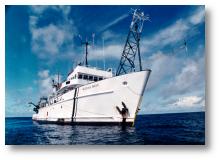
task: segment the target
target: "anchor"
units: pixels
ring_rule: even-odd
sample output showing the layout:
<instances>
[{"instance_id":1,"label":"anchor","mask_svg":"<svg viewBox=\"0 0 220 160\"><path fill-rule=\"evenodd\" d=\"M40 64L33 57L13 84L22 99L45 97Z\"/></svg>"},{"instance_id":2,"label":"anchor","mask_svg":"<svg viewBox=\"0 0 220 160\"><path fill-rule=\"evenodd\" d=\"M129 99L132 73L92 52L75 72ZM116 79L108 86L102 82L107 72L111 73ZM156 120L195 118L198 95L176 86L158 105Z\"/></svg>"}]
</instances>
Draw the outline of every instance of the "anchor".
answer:
<instances>
[{"instance_id":1,"label":"anchor","mask_svg":"<svg viewBox=\"0 0 220 160\"><path fill-rule=\"evenodd\" d=\"M122 105L123 107L120 111L120 109L117 105L116 107L117 111L122 115L122 124L125 124L126 122L127 116L128 118L129 111L124 102L122 100Z\"/></svg>"}]
</instances>

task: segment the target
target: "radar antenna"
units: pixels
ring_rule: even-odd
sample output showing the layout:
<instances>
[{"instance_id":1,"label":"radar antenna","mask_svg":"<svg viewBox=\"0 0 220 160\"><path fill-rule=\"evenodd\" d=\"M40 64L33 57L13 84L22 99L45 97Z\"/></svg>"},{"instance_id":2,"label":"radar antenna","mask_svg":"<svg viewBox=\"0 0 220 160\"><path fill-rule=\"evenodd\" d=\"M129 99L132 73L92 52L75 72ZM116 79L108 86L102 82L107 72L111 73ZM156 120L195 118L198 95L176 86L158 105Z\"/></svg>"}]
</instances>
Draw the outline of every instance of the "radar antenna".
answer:
<instances>
[{"instance_id":1,"label":"radar antenna","mask_svg":"<svg viewBox=\"0 0 220 160\"><path fill-rule=\"evenodd\" d=\"M148 15L144 15L144 12L141 12L137 9L131 9L131 11L133 15L132 22L131 22L129 31L125 45L123 51L118 68L116 74L116 76L124 74L135 71L135 58L136 54L138 54L139 60L139 66L140 72L142 69L141 58L140 53L140 49L139 45L141 32L142 32L143 26L144 21L150 21L150 19Z\"/></svg>"}]
</instances>

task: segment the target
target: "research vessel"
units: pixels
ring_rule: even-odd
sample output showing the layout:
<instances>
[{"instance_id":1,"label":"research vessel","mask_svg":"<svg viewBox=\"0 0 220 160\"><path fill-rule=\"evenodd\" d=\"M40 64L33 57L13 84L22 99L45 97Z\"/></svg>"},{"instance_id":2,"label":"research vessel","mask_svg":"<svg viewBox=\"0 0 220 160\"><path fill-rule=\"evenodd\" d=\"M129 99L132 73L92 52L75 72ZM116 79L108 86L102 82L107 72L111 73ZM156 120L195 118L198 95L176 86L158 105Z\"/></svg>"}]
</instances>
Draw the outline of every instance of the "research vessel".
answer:
<instances>
[{"instance_id":1,"label":"research vessel","mask_svg":"<svg viewBox=\"0 0 220 160\"><path fill-rule=\"evenodd\" d=\"M89 41L84 42L86 49L85 63L76 65L62 83L56 82L53 81L53 86L56 91L46 97L40 98L40 101L36 104L31 102L28 104L33 104L35 113L31 118L35 121L42 122L72 124L117 124L133 125L137 114L140 109L140 107L143 96L151 71L150 69L142 69L140 50L140 39L144 21L150 18L143 13L136 9L132 11L132 20L130 25L128 34L117 70L115 74L113 73L112 69L103 70L95 67L89 67L87 59ZM135 58L138 57L137 61L138 65L135 64Z\"/></svg>"}]
</instances>

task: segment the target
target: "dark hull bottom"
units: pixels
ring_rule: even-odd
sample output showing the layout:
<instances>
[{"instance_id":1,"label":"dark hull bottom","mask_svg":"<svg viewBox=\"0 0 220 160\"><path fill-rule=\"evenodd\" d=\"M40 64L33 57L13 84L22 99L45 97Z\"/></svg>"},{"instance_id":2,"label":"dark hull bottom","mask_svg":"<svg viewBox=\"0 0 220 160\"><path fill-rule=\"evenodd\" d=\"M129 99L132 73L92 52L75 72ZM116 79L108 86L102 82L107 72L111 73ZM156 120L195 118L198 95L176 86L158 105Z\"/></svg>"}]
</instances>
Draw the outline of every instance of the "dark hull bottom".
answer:
<instances>
[{"instance_id":1,"label":"dark hull bottom","mask_svg":"<svg viewBox=\"0 0 220 160\"><path fill-rule=\"evenodd\" d=\"M69 122L57 121L53 121L37 120L33 120L33 121L38 123L41 124L52 124L67 125L80 125L95 126L116 126L114 125L123 126L133 126L133 122Z\"/></svg>"}]
</instances>

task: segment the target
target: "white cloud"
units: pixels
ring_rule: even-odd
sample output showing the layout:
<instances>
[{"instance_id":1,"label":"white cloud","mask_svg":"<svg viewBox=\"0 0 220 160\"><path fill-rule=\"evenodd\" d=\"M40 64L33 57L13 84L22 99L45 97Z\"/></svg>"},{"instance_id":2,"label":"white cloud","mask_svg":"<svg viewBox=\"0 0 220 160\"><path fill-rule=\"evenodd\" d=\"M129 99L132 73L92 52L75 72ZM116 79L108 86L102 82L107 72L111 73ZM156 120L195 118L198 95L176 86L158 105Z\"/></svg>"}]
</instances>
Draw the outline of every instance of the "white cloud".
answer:
<instances>
[{"instance_id":1,"label":"white cloud","mask_svg":"<svg viewBox=\"0 0 220 160\"><path fill-rule=\"evenodd\" d=\"M173 75L181 68L183 62L181 60L174 56L168 55L170 54L165 54L160 51L151 56L145 60L144 59L143 67L146 68L150 68L152 71L148 84L147 89L153 89L159 85L160 85L161 81L165 80L164 79Z\"/></svg>"},{"instance_id":2,"label":"white cloud","mask_svg":"<svg viewBox=\"0 0 220 160\"><path fill-rule=\"evenodd\" d=\"M29 16L29 26L31 32L36 26L38 21L38 17L34 15L30 15L32 16Z\"/></svg>"},{"instance_id":3,"label":"white cloud","mask_svg":"<svg viewBox=\"0 0 220 160\"><path fill-rule=\"evenodd\" d=\"M202 97L194 96L189 96L187 97L182 97L180 98L175 102L171 104L172 106L183 107L194 107L199 105L200 108L201 106L200 107L201 103L201 102L203 99Z\"/></svg>"},{"instance_id":4,"label":"white cloud","mask_svg":"<svg viewBox=\"0 0 220 160\"><path fill-rule=\"evenodd\" d=\"M39 87L41 97L42 96L47 96L53 93L52 81L53 79L56 83L58 79L58 74L50 75L50 74L49 70L42 70L38 72L38 74L39 78L37 82ZM62 77L63 76L59 75L60 81L61 82Z\"/></svg>"},{"instance_id":5,"label":"white cloud","mask_svg":"<svg viewBox=\"0 0 220 160\"><path fill-rule=\"evenodd\" d=\"M198 46L197 50L193 53L189 53L196 56L191 57L185 57L185 58L159 52L154 54L144 61L146 62L145 67L153 69L148 82L146 96L143 106L147 108L143 110L150 113L160 113L190 111L198 111L205 110L205 65L204 46ZM197 103L195 102L196 98L193 99L191 105L193 105L193 108L187 107L186 103L191 98L182 98L185 97L192 97L190 96L200 97L200 102ZM187 106L191 106L189 102ZM182 107L178 106L182 105Z\"/></svg>"},{"instance_id":6,"label":"white cloud","mask_svg":"<svg viewBox=\"0 0 220 160\"><path fill-rule=\"evenodd\" d=\"M204 21L205 19L205 11L204 7L201 7L197 9L192 16L189 17L189 22L193 24L194 25L198 24Z\"/></svg>"},{"instance_id":7,"label":"white cloud","mask_svg":"<svg viewBox=\"0 0 220 160\"><path fill-rule=\"evenodd\" d=\"M51 25L41 28L36 28L32 30L32 50L39 55L40 58L44 58L48 56L47 54L53 55L58 54L61 52L62 46L66 43L70 43L71 39L72 41L73 34L69 33L68 30L69 30L68 26L56 26L52 24L49 24Z\"/></svg>"},{"instance_id":8,"label":"white cloud","mask_svg":"<svg viewBox=\"0 0 220 160\"><path fill-rule=\"evenodd\" d=\"M49 70L43 70L38 72L38 76L41 78L45 78L49 77Z\"/></svg>"},{"instance_id":9,"label":"white cloud","mask_svg":"<svg viewBox=\"0 0 220 160\"><path fill-rule=\"evenodd\" d=\"M150 50L149 49L155 48L155 45L158 48L162 48L167 45L174 44L176 44L178 41L183 40L184 36L185 36L187 31L189 30L189 26L186 24L184 20L179 20L172 24L172 25L167 27L167 28L161 30L155 34L150 38L144 39L143 41L143 45L146 49Z\"/></svg>"},{"instance_id":10,"label":"white cloud","mask_svg":"<svg viewBox=\"0 0 220 160\"><path fill-rule=\"evenodd\" d=\"M172 24L154 34L150 37L145 38L142 43L143 45L142 52L150 52L156 49L159 50L167 46L174 46L182 41L187 38L187 39L198 34L198 32L194 26L201 23L205 21L204 20L205 11L203 7L202 7L197 10L191 15L190 16L183 19L179 19Z\"/></svg>"},{"instance_id":11,"label":"white cloud","mask_svg":"<svg viewBox=\"0 0 220 160\"><path fill-rule=\"evenodd\" d=\"M42 70L44 71L39 71L38 73L39 79L38 81L40 93L43 97L44 96L51 94L53 92L52 83L52 79L49 75L49 70Z\"/></svg>"},{"instance_id":12,"label":"white cloud","mask_svg":"<svg viewBox=\"0 0 220 160\"><path fill-rule=\"evenodd\" d=\"M121 56L123 49L122 45L120 44L115 45L113 44L114 45L109 45L105 47L104 48L104 57L103 54L103 48L101 47L94 49L96 50L91 50L91 55L93 56L89 56L89 59L92 60L98 59L96 60L103 59L105 56L106 60L108 58L114 58L119 59Z\"/></svg>"},{"instance_id":13,"label":"white cloud","mask_svg":"<svg viewBox=\"0 0 220 160\"><path fill-rule=\"evenodd\" d=\"M64 16L66 17L64 18L68 18L68 16L71 11L71 6L63 5L59 6L57 6L58 8L58 10L62 11Z\"/></svg>"},{"instance_id":14,"label":"white cloud","mask_svg":"<svg viewBox=\"0 0 220 160\"><path fill-rule=\"evenodd\" d=\"M205 89L205 69L204 56L203 56L196 60L189 60L185 62L184 66L181 70L180 72L176 73L174 78L166 85L162 91L162 93L166 93L171 96L172 95L179 95L196 91L205 92L204 87Z\"/></svg>"},{"instance_id":15,"label":"white cloud","mask_svg":"<svg viewBox=\"0 0 220 160\"><path fill-rule=\"evenodd\" d=\"M30 6L31 12L37 15L39 15L43 14L46 10L51 10L49 9L54 10L60 12L62 12L62 16L63 14L64 18L68 18L67 17L71 10L71 7L66 5L57 6L51 5L32 5L34 6Z\"/></svg>"},{"instance_id":16,"label":"white cloud","mask_svg":"<svg viewBox=\"0 0 220 160\"><path fill-rule=\"evenodd\" d=\"M41 14L47 9L51 8L53 6L45 5L32 5L34 6L30 6L31 11L36 14Z\"/></svg>"},{"instance_id":17,"label":"white cloud","mask_svg":"<svg viewBox=\"0 0 220 160\"><path fill-rule=\"evenodd\" d=\"M32 50L38 57L42 59L46 59L51 62L60 58L66 57L67 54L69 58L69 54L74 50L73 39L74 33L77 33L77 29L74 26L74 24L72 20L67 18L71 10L70 6L32 6L31 9L31 14L29 17L29 25L31 36L31 40ZM38 26L38 22L41 20L42 16L45 12L49 10L50 9L59 12L61 12L62 17L60 20L61 22L55 25L54 23L50 23L44 26ZM61 56L56 56L56 55L60 55Z\"/></svg>"},{"instance_id":18,"label":"white cloud","mask_svg":"<svg viewBox=\"0 0 220 160\"><path fill-rule=\"evenodd\" d=\"M102 37L103 37L105 41L108 40L114 40L115 41L119 39L117 38L124 36L119 34L120 33L117 34L110 30L106 30L106 31L102 33Z\"/></svg>"}]
</instances>

